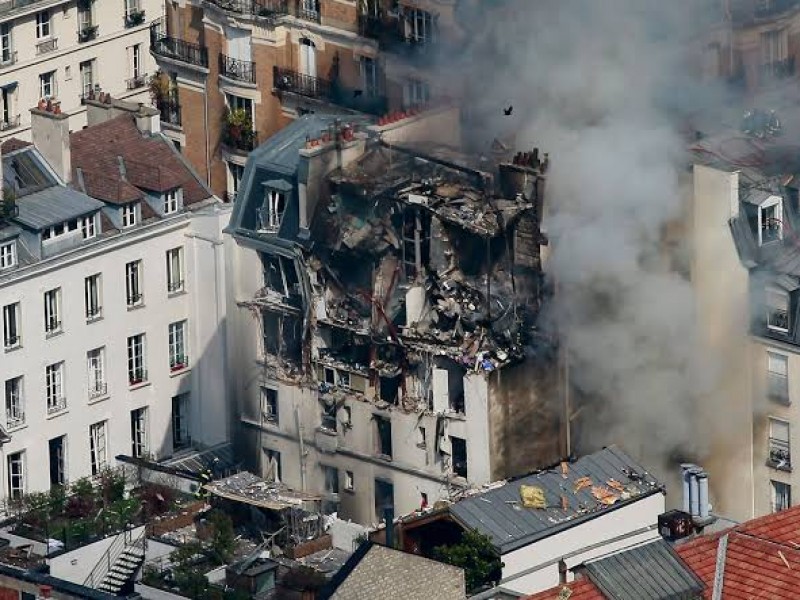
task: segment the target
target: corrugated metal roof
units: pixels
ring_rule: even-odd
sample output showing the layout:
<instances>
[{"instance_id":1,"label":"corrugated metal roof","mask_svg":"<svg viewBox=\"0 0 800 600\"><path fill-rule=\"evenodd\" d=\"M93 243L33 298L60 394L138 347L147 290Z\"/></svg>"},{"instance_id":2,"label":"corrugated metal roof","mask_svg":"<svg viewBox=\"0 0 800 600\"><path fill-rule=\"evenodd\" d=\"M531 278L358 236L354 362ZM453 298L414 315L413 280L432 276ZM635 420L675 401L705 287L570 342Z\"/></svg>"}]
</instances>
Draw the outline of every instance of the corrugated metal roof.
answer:
<instances>
[{"instance_id":1,"label":"corrugated metal roof","mask_svg":"<svg viewBox=\"0 0 800 600\"><path fill-rule=\"evenodd\" d=\"M227 474L236 468L238 464L231 444L224 444L212 448L180 456L174 458L163 462L164 465L189 472L199 474L203 472L207 469L224 474Z\"/></svg>"},{"instance_id":2,"label":"corrugated metal roof","mask_svg":"<svg viewBox=\"0 0 800 600\"><path fill-rule=\"evenodd\" d=\"M618 448L610 447L567 464L566 468L558 467L532 474L507 483L497 488L461 500L450 507L451 514L465 526L487 535L499 551L503 554L603 514L618 505L626 504L661 490L663 486L644 469ZM523 485L540 488L544 495L546 508L524 508L519 491ZM611 505L601 502L593 492L601 495L611 493L608 501L614 500Z\"/></svg>"},{"instance_id":3,"label":"corrugated metal roof","mask_svg":"<svg viewBox=\"0 0 800 600\"><path fill-rule=\"evenodd\" d=\"M659 540L585 564L589 578L609 600L694 600L699 597L705 586L702 581L682 560L666 541Z\"/></svg>"},{"instance_id":4,"label":"corrugated metal roof","mask_svg":"<svg viewBox=\"0 0 800 600\"><path fill-rule=\"evenodd\" d=\"M82 216L89 214L103 207L104 203L75 190L61 186L53 186L18 199L19 215L15 220L24 225L38 230Z\"/></svg>"}]
</instances>

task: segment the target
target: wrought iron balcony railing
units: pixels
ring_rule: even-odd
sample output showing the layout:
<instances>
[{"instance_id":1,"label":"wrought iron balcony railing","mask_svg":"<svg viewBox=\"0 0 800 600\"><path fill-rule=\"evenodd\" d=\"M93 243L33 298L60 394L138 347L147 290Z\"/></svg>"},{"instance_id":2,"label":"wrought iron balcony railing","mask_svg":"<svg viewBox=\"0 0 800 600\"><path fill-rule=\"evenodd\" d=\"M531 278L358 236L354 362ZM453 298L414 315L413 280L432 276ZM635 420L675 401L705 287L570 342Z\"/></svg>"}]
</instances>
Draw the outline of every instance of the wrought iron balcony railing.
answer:
<instances>
[{"instance_id":1,"label":"wrought iron balcony railing","mask_svg":"<svg viewBox=\"0 0 800 600\"><path fill-rule=\"evenodd\" d=\"M148 74L144 73L126 80L126 86L127 90L133 90L147 86Z\"/></svg>"},{"instance_id":2,"label":"wrought iron balcony railing","mask_svg":"<svg viewBox=\"0 0 800 600\"><path fill-rule=\"evenodd\" d=\"M257 132L251 128L243 128L228 124L225 124L223 129L222 140L221 140L224 145L232 149L244 152L250 152L258 146L258 139Z\"/></svg>"},{"instance_id":3,"label":"wrought iron balcony railing","mask_svg":"<svg viewBox=\"0 0 800 600\"><path fill-rule=\"evenodd\" d=\"M298 0L297 5L296 16L301 19L317 23L321 21L320 5L319 0Z\"/></svg>"},{"instance_id":4,"label":"wrought iron balcony railing","mask_svg":"<svg viewBox=\"0 0 800 600\"><path fill-rule=\"evenodd\" d=\"M385 96L376 94L372 91L357 90L328 80L307 75L288 69L275 66L273 70L273 85L275 89L325 101L357 111L371 114L380 115L386 112L389 102Z\"/></svg>"},{"instance_id":5,"label":"wrought iron balcony railing","mask_svg":"<svg viewBox=\"0 0 800 600\"><path fill-rule=\"evenodd\" d=\"M269 19L274 20L280 17L288 14L288 0L206 0L210 3L227 12L258 18Z\"/></svg>"},{"instance_id":6,"label":"wrought iron balcony railing","mask_svg":"<svg viewBox=\"0 0 800 600\"><path fill-rule=\"evenodd\" d=\"M96 382L91 384L89 390L89 398L92 399L98 398L107 395L107 382Z\"/></svg>"},{"instance_id":7,"label":"wrought iron balcony railing","mask_svg":"<svg viewBox=\"0 0 800 600\"><path fill-rule=\"evenodd\" d=\"M98 36L99 27L96 25L89 25L84 27L78 31L78 43L84 43L90 41Z\"/></svg>"},{"instance_id":8,"label":"wrought iron balcony railing","mask_svg":"<svg viewBox=\"0 0 800 600\"><path fill-rule=\"evenodd\" d=\"M331 87L330 82L325 79L319 78L276 66L273 66L273 85L277 90L289 92L313 98L326 98L330 95Z\"/></svg>"},{"instance_id":9,"label":"wrought iron balcony railing","mask_svg":"<svg viewBox=\"0 0 800 600\"><path fill-rule=\"evenodd\" d=\"M170 125L177 126L177 127L181 126L181 107L176 96L169 98L156 99L155 104L156 108L161 112L161 121Z\"/></svg>"},{"instance_id":10,"label":"wrought iron balcony railing","mask_svg":"<svg viewBox=\"0 0 800 600\"><path fill-rule=\"evenodd\" d=\"M219 58L219 67L221 75L230 79L252 84L256 84L256 66L254 62L237 59L220 53Z\"/></svg>"},{"instance_id":11,"label":"wrought iron balcony railing","mask_svg":"<svg viewBox=\"0 0 800 600\"><path fill-rule=\"evenodd\" d=\"M53 38L36 43L36 51L37 55L48 53L57 50L57 38Z\"/></svg>"},{"instance_id":12,"label":"wrought iron balcony railing","mask_svg":"<svg viewBox=\"0 0 800 600\"><path fill-rule=\"evenodd\" d=\"M133 9L124 14L124 24L126 28L131 28L143 24L145 20L145 11L142 9Z\"/></svg>"},{"instance_id":13,"label":"wrought iron balcony railing","mask_svg":"<svg viewBox=\"0 0 800 600\"><path fill-rule=\"evenodd\" d=\"M153 53L159 56L176 60L189 64L207 68L208 66L208 55L207 48L201 45L192 43L176 38L164 35L160 31L158 27L154 25L150 30L151 38L151 49Z\"/></svg>"},{"instance_id":14,"label":"wrought iron balcony railing","mask_svg":"<svg viewBox=\"0 0 800 600\"><path fill-rule=\"evenodd\" d=\"M47 413L52 414L66 409L67 405L66 398L62 396L48 399L47 404Z\"/></svg>"}]
</instances>

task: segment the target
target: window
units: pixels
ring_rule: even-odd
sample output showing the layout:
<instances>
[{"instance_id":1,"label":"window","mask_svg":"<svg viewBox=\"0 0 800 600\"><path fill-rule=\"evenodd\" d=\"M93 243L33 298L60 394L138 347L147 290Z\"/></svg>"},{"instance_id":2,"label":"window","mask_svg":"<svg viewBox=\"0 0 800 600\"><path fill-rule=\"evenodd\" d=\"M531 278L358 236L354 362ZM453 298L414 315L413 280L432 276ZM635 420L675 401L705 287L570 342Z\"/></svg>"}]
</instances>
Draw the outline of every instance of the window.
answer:
<instances>
[{"instance_id":1,"label":"window","mask_svg":"<svg viewBox=\"0 0 800 600\"><path fill-rule=\"evenodd\" d=\"M107 386L104 369L105 363L105 348L98 348L92 350L87 353L88 376L88 393L90 399L95 399L107 395Z\"/></svg>"},{"instance_id":2,"label":"window","mask_svg":"<svg viewBox=\"0 0 800 600\"><path fill-rule=\"evenodd\" d=\"M15 127L19 125L19 115L15 115L13 110L16 88L11 88L5 87L0 89L0 102L2 102L2 111L0 114L0 129Z\"/></svg>"},{"instance_id":3,"label":"window","mask_svg":"<svg viewBox=\"0 0 800 600\"><path fill-rule=\"evenodd\" d=\"M768 364L768 378L767 385L769 398L789 404L788 373L788 356L767 352Z\"/></svg>"},{"instance_id":4,"label":"window","mask_svg":"<svg viewBox=\"0 0 800 600\"><path fill-rule=\"evenodd\" d=\"M332 402L329 406L325 406L322 410L321 415L321 427L331 432L337 432L336 403Z\"/></svg>"},{"instance_id":5,"label":"window","mask_svg":"<svg viewBox=\"0 0 800 600\"><path fill-rule=\"evenodd\" d=\"M139 4L140 0L125 0L125 13L126 17L139 11Z\"/></svg>"},{"instance_id":6,"label":"window","mask_svg":"<svg viewBox=\"0 0 800 600\"><path fill-rule=\"evenodd\" d=\"M338 469L330 466L322 465L322 469L324 477L325 492L329 494L339 494L339 484Z\"/></svg>"},{"instance_id":7,"label":"window","mask_svg":"<svg viewBox=\"0 0 800 600\"><path fill-rule=\"evenodd\" d=\"M390 419L378 415L374 415L376 443L376 452L383 457L390 458L392 457L392 427Z\"/></svg>"},{"instance_id":8,"label":"window","mask_svg":"<svg viewBox=\"0 0 800 600\"><path fill-rule=\"evenodd\" d=\"M147 420L147 407L136 409L131 411L130 416L131 438L131 455L136 458L140 458L145 457L148 453Z\"/></svg>"},{"instance_id":9,"label":"window","mask_svg":"<svg viewBox=\"0 0 800 600\"><path fill-rule=\"evenodd\" d=\"M259 214L260 230L269 230L273 231L278 229L282 220L285 208L285 195L279 191L267 189L264 202Z\"/></svg>"},{"instance_id":10,"label":"window","mask_svg":"<svg viewBox=\"0 0 800 600\"><path fill-rule=\"evenodd\" d=\"M173 371L184 369L188 366L188 357L186 351L186 321L180 321L169 325L168 335L169 339L169 352L170 370Z\"/></svg>"},{"instance_id":11,"label":"window","mask_svg":"<svg viewBox=\"0 0 800 600\"><path fill-rule=\"evenodd\" d=\"M781 332L788 332L789 328L789 294L783 291L774 289L767 289L766 294L767 316L767 325L769 329Z\"/></svg>"},{"instance_id":12,"label":"window","mask_svg":"<svg viewBox=\"0 0 800 600\"><path fill-rule=\"evenodd\" d=\"M78 1L78 23L79 33L87 30L92 27L92 2L87 2L83 5Z\"/></svg>"},{"instance_id":13,"label":"window","mask_svg":"<svg viewBox=\"0 0 800 600\"><path fill-rule=\"evenodd\" d=\"M231 162L227 162L228 174L227 197L226 202L232 202L234 201L239 190L244 171L244 166Z\"/></svg>"},{"instance_id":14,"label":"window","mask_svg":"<svg viewBox=\"0 0 800 600\"><path fill-rule=\"evenodd\" d=\"M407 81L404 87L404 105L409 108L428 104L430 101L431 95L428 83L420 80L414 79Z\"/></svg>"},{"instance_id":15,"label":"window","mask_svg":"<svg viewBox=\"0 0 800 600\"><path fill-rule=\"evenodd\" d=\"M773 512L777 512L791 508L791 486L788 484L776 481L771 481L772 508Z\"/></svg>"},{"instance_id":16,"label":"window","mask_svg":"<svg viewBox=\"0 0 800 600\"><path fill-rule=\"evenodd\" d=\"M277 425L279 423L278 396L277 390L272 388L262 387L261 390L261 402L263 419L267 422Z\"/></svg>"},{"instance_id":17,"label":"window","mask_svg":"<svg viewBox=\"0 0 800 600\"><path fill-rule=\"evenodd\" d=\"M308 78L313 78L308 80L303 84L310 88L309 91L314 95L317 91L317 79L316 48L314 42L307 38L300 38L300 72Z\"/></svg>"},{"instance_id":18,"label":"window","mask_svg":"<svg viewBox=\"0 0 800 600\"><path fill-rule=\"evenodd\" d=\"M36 38L39 39L47 38L51 36L51 16L48 10L37 12L36 17Z\"/></svg>"},{"instance_id":19,"label":"window","mask_svg":"<svg viewBox=\"0 0 800 600\"><path fill-rule=\"evenodd\" d=\"M0 244L0 270L10 268L16 265L16 241L11 241L11 242Z\"/></svg>"},{"instance_id":20,"label":"window","mask_svg":"<svg viewBox=\"0 0 800 600\"><path fill-rule=\"evenodd\" d=\"M64 396L64 361L56 363L46 366L46 386L47 408L47 413L52 414L60 411L66 409L66 399Z\"/></svg>"},{"instance_id":21,"label":"window","mask_svg":"<svg viewBox=\"0 0 800 600\"><path fill-rule=\"evenodd\" d=\"M264 458L264 479L269 482L280 483L281 479L281 456L279 451L263 448Z\"/></svg>"},{"instance_id":22,"label":"window","mask_svg":"<svg viewBox=\"0 0 800 600\"><path fill-rule=\"evenodd\" d=\"M64 486L67 482L66 469L66 436L60 436L49 440L49 463L50 487Z\"/></svg>"},{"instance_id":23,"label":"window","mask_svg":"<svg viewBox=\"0 0 800 600\"><path fill-rule=\"evenodd\" d=\"M379 479L374 479L374 489L375 511L377 520L382 521L389 510L394 514L394 487L392 482Z\"/></svg>"},{"instance_id":24,"label":"window","mask_svg":"<svg viewBox=\"0 0 800 600\"><path fill-rule=\"evenodd\" d=\"M318 14L319 8L319 0L301 0L300 10L308 16L312 16Z\"/></svg>"},{"instance_id":25,"label":"window","mask_svg":"<svg viewBox=\"0 0 800 600\"><path fill-rule=\"evenodd\" d=\"M61 329L60 307L61 301L61 288L55 288L44 293L44 322L45 332L48 334L58 333Z\"/></svg>"},{"instance_id":26,"label":"window","mask_svg":"<svg viewBox=\"0 0 800 600\"><path fill-rule=\"evenodd\" d=\"M173 449L177 450L188 447L191 443L189 413L189 394L181 394L172 398L172 433Z\"/></svg>"},{"instance_id":27,"label":"window","mask_svg":"<svg viewBox=\"0 0 800 600\"><path fill-rule=\"evenodd\" d=\"M231 111L236 111L240 110L245 112L249 119L250 123L254 123L253 101L249 98L242 97L231 94L226 94L225 97L228 109Z\"/></svg>"},{"instance_id":28,"label":"window","mask_svg":"<svg viewBox=\"0 0 800 600\"><path fill-rule=\"evenodd\" d=\"M127 228L136 225L137 221L137 213L138 203L135 202L127 204L122 207L122 227Z\"/></svg>"},{"instance_id":29,"label":"window","mask_svg":"<svg viewBox=\"0 0 800 600\"><path fill-rule=\"evenodd\" d=\"M131 47L131 77L135 79L141 77L142 73L142 61L141 44L137 44Z\"/></svg>"},{"instance_id":30,"label":"window","mask_svg":"<svg viewBox=\"0 0 800 600\"><path fill-rule=\"evenodd\" d=\"M56 71L49 71L51 72L44 73L39 76L40 80L40 97L43 99L49 99L55 97L56 93L55 79Z\"/></svg>"},{"instance_id":31,"label":"window","mask_svg":"<svg viewBox=\"0 0 800 600\"><path fill-rule=\"evenodd\" d=\"M421 426L417 428L417 446L421 448L426 448L427 443L426 434L426 428Z\"/></svg>"},{"instance_id":32,"label":"window","mask_svg":"<svg viewBox=\"0 0 800 600\"><path fill-rule=\"evenodd\" d=\"M7 455L7 462L8 484L8 494L11 499L20 499L26 493L25 468L25 455L22 451Z\"/></svg>"},{"instance_id":33,"label":"window","mask_svg":"<svg viewBox=\"0 0 800 600\"><path fill-rule=\"evenodd\" d=\"M127 338L128 369L129 381L130 385L136 385L147 381L147 376L145 360L145 334L138 334Z\"/></svg>"},{"instance_id":34,"label":"window","mask_svg":"<svg viewBox=\"0 0 800 600\"><path fill-rule=\"evenodd\" d=\"M345 478L344 489L351 492L354 491L354 475L352 471L345 471Z\"/></svg>"},{"instance_id":35,"label":"window","mask_svg":"<svg viewBox=\"0 0 800 600\"><path fill-rule=\"evenodd\" d=\"M769 436L768 441L769 449L768 464L774 468L788 471L791 470L790 437L790 426L789 422L773 418L769 418Z\"/></svg>"},{"instance_id":36,"label":"window","mask_svg":"<svg viewBox=\"0 0 800 600\"><path fill-rule=\"evenodd\" d=\"M379 95L380 86L377 60L369 57L362 57L360 62L361 80L365 95L368 97L374 97Z\"/></svg>"},{"instance_id":37,"label":"window","mask_svg":"<svg viewBox=\"0 0 800 600\"><path fill-rule=\"evenodd\" d=\"M21 317L21 304L18 302L3 306L3 333L4 349L7 350L21 346Z\"/></svg>"},{"instance_id":38,"label":"window","mask_svg":"<svg viewBox=\"0 0 800 600\"><path fill-rule=\"evenodd\" d=\"M467 479L467 448L465 439L452 436L450 436L451 447L452 451L452 471L454 475Z\"/></svg>"},{"instance_id":39,"label":"window","mask_svg":"<svg viewBox=\"0 0 800 600\"><path fill-rule=\"evenodd\" d=\"M85 278L85 313L87 320L91 320L99 318L102 313L101 290L101 275L98 273Z\"/></svg>"},{"instance_id":40,"label":"window","mask_svg":"<svg viewBox=\"0 0 800 600\"><path fill-rule=\"evenodd\" d=\"M426 11L418 9L410 9L405 13L406 21L406 36L408 40L414 43L423 44L432 42L434 34L434 24L432 14Z\"/></svg>"},{"instance_id":41,"label":"window","mask_svg":"<svg viewBox=\"0 0 800 600\"><path fill-rule=\"evenodd\" d=\"M142 281L142 261L139 260L126 263L126 281L127 303L127 307L134 307L143 304Z\"/></svg>"},{"instance_id":42,"label":"window","mask_svg":"<svg viewBox=\"0 0 800 600\"><path fill-rule=\"evenodd\" d=\"M167 284L167 289L168 293L174 293L182 291L184 287L182 267L183 262L182 258L183 250L181 247L171 249L166 252Z\"/></svg>"},{"instance_id":43,"label":"window","mask_svg":"<svg viewBox=\"0 0 800 600\"><path fill-rule=\"evenodd\" d=\"M12 41L12 24L7 22L0 25L0 64L8 64L14 62L14 57Z\"/></svg>"},{"instance_id":44,"label":"window","mask_svg":"<svg viewBox=\"0 0 800 600\"><path fill-rule=\"evenodd\" d=\"M20 376L5 381L5 398L6 420L7 427L11 428L25 424L23 385L23 378Z\"/></svg>"},{"instance_id":45,"label":"window","mask_svg":"<svg viewBox=\"0 0 800 600\"><path fill-rule=\"evenodd\" d=\"M780 198L776 197L772 197L759 207L759 244L761 245L782 239L782 206Z\"/></svg>"},{"instance_id":46,"label":"window","mask_svg":"<svg viewBox=\"0 0 800 600\"><path fill-rule=\"evenodd\" d=\"M766 31L761 34L760 44L762 65L768 70L771 66L786 60L788 57L788 32L783 28L778 30Z\"/></svg>"},{"instance_id":47,"label":"window","mask_svg":"<svg viewBox=\"0 0 800 600\"><path fill-rule=\"evenodd\" d=\"M94 70L95 72L94 60L80 62L81 91L83 95L89 96L94 88Z\"/></svg>"},{"instance_id":48,"label":"window","mask_svg":"<svg viewBox=\"0 0 800 600\"><path fill-rule=\"evenodd\" d=\"M177 212L179 208L179 196L180 188L175 189L165 192L163 199L163 208L164 214L171 214Z\"/></svg>"},{"instance_id":49,"label":"window","mask_svg":"<svg viewBox=\"0 0 800 600\"><path fill-rule=\"evenodd\" d=\"M90 454L90 459L92 476L97 476L107 467L107 424L105 420L97 423L90 425L89 430Z\"/></svg>"},{"instance_id":50,"label":"window","mask_svg":"<svg viewBox=\"0 0 800 600\"><path fill-rule=\"evenodd\" d=\"M96 226L95 215L84 217L80 220L81 231L83 239L93 239L96 235Z\"/></svg>"}]
</instances>

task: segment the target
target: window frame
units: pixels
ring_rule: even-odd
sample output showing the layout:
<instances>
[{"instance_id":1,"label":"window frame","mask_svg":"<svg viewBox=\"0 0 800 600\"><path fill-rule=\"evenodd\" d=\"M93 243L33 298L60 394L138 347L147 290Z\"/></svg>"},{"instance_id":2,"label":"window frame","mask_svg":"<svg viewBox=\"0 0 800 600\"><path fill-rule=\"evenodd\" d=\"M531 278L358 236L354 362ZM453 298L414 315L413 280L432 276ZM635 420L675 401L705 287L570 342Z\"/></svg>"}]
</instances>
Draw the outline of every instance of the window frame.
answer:
<instances>
[{"instance_id":1,"label":"window frame","mask_svg":"<svg viewBox=\"0 0 800 600\"><path fill-rule=\"evenodd\" d=\"M52 70L39 75L40 91L40 97L45 100L55 98L57 94L56 87L56 70Z\"/></svg>"},{"instance_id":2,"label":"window frame","mask_svg":"<svg viewBox=\"0 0 800 600\"><path fill-rule=\"evenodd\" d=\"M90 400L94 400L103 397L107 395L106 367L106 352L105 345L88 351L87 356L88 393Z\"/></svg>"},{"instance_id":3,"label":"window frame","mask_svg":"<svg viewBox=\"0 0 800 600\"><path fill-rule=\"evenodd\" d=\"M103 306L102 305L102 273L95 273L84 278L84 300L85 316L88 321L96 320L102 317Z\"/></svg>"},{"instance_id":4,"label":"window frame","mask_svg":"<svg viewBox=\"0 0 800 600\"><path fill-rule=\"evenodd\" d=\"M35 24L36 40L42 40L52 38L52 15L49 9L37 11L35 18Z\"/></svg>"},{"instance_id":5,"label":"window frame","mask_svg":"<svg viewBox=\"0 0 800 600\"><path fill-rule=\"evenodd\" d=\"M278 396L278 391L276 388L268 386L261 386L260 391L262 416L264 421L278 426L280 419L279 403Z\"/></svg>"},{"instance_id":6,"label":"window frame","mask_svg":"<svg viewBox=\"0 0 800 600\"><path fill-rule=\"evenodd\" d=\"M171 423L173 451L185 449L191 446L192 442L190 410L190 398L189 393L184 393L172 397Z\"/></svg>"},{"instance_id":7,"label":"window frame","mask_svg":"<svg viewBox=\"0 0 800 600\"><path fill-rule=\"evenodd\" d=\"M12 241L0 243L0 270L5 270L17 266L17 261L16 240L10 240Z\"/></svg>"},{"instance_id":8,"label":"window frame","mask_svg":"<svg viewBox=\"0 0 800 600\"><path fill-rule=\"evenodd\" d=\"M162 206L164 215L176 214L180 208L180 204L181 188L174 188L165 192L164 193L162 199Z\"/></svg>"},{"instance_id":9,"label":"window frame","mask_svg":"<svg viewBox=\"0 0 800 600\"><path fill-rule=\"evenodd\" d=\"M790 316L791 310L791 297L789 293L775 287L767 287L765 295L765 304L767 315L767 329L782 333L786 333L790 330L791 320ZM784 313L785 327L781 324L776 324L773 315L780 311ZM781 302L772 302L779 297Z\"/></svg>"},{"instance_id":10,"label":"window frame","mask_svg":"<svg viewBox=\"0 0 800 600\"><path fill-rule=\"evenodd\" d=\"M17 301L3 306L2 312L3 316L3 344L6 351L21 347L21 303Z\"/></svg>"},{"instance_id":11,"label":"window frame","mask_svg":"<svg viewBox=\"0 0 800 600\"><path fill-rule=\"evenodd\" d=\"M107 421L103 420L89 425L90 461L92 476L99 476L108 465L108 442Z\"/></svg>"},{"instance_id":12,"label":"window frame","mask_svg":"<svg viewBox=\"0 0 800 600\"><path fill-rule=\"evenodd\" d=\"M45 371L46 408L48 416L60 412L67 408L64 379L65 377L65 361L60 361L46 365Z\"/></svg>"},{"instance_id":13,"label":"window frame","mask_svg":"<svg viewBox=\"0 0 800 600\"><path fill-rule=\"evenodd\" d=\"M772 512L774 513L789 509L792 505L791 494L791 485L788 483L774 480L770 480ZM778 502L779 498L784 499L785 504L781 503L779 508ZM779 492L779 488L781 488L780 493Z\"/></svg>"},{"instance_id":14,"label":"window frame","mask_svg":"<svg viewBox=\"0 0 800 600\"><path fill-rule=\"evenodd\" d=\"M146 333L138 333L128 337L126 346L127 350L127 360L128 378L129 386L136 386L146 383L148 379L146 360Z\"/></svg>"},{"instance_id":15,"label":"window frame","mask_svg":"<svg viewBox=\"0 0 800 600\"><path fill-rule=\"evenodd\" d=\"M140 259L126 263L125 268L126 292L126 305L129 309L140 306L144 304L143 285L143 261Z\"/></svg>"},{"instance_id":16,"label":"window frame","mask_svg":"<svg viewBox=\"0 0 800 600\"><path fill-rule=\"evenodd\" d=\"M167 290L168 294L175 294L184 291L183 264L183 246L169 249L166 252L167 284Z\"/></svg>"},{"instance_id":17,"label":"window frame","mask_svg":"<svg viewBox=\"0 0 800 600\"><path fill-rule=\"evenodd\" d=\"M44 315L45 331L46 335L55 335L63 330L63 325L61 317L62 308L61 303L61 287L46 290L43 295L44 301Z\"/></svg>"},{"instance_id":18,"label":"window frame","mask_svg":"<svg viewBox=\"0 0 800 600\"><path fill-rule=\"evenodd\" d=\"M27 486L26 483L26 471L25 458L26 460L25 450L21 450L7 455L7 483L8 497L12 499L20 499L25 495ZM18 465L17 473L15 474L14 464ZM16 479L18 485L14 485Z\"/></svg>"},{"instance_id":19,"label":"window frame","mask_svg":"<svg viewBox=\"0 0 800 600\"><path fill-rule=\"evenodd\" d=\"M188 331L186 319L176 322L170 323L168 327L168 336L169 364L171 373L187 369L189 365L188 360L187 345L187 337Z\"/></svg>"},{"instance_id":20,"label":"window frame","mask_svg":"<svg viewBox=\"0 0 800 600\"><path fill-rule=\"evenodd\" d=\"M25 424L25 403L24 376L21 375L4 380L4 401L6 420L6 425L9 429L21 426Z\"/></svg>"},{"instance_id":21,"label":"window frame","mask_svg":"<svg viewBox=\"0 0 800 600\"><path fill-rule=\"evenodd\" d=\"M148 407L145 406L131 410L130 415L131 439L131 455L135 458L143 458L149 454L148 417Z\"/></svg>"},{"instance_id":22,"label":"window frame","mask_svg":"<svg viewBox=\"0 0 800 600\"><path fill-rule=\"evenodd\" d=\"M125 229L136 226L138 222L138 202L132 202L121 206L121 218L122 228Z\"/></svg>"}]
</instances>

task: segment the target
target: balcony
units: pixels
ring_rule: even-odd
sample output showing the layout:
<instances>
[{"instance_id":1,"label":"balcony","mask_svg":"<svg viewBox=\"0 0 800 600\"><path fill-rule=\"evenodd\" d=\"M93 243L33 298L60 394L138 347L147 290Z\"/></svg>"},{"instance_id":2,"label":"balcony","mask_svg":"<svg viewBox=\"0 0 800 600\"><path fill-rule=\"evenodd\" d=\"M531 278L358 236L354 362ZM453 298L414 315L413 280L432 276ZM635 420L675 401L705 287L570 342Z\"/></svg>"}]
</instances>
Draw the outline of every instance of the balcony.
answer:
<instances>
[{"instance_id":1,"label":"balcony","mask_svg":"<svg viewBox=\"0 0 800 600\"><path fill-rule=\"evenodd\" d=\"M19 114L14 116L9 116L4 120L0 120L0 131L4 131L16 128L20 126L20 121L21 117Z\"/></svg>"},{"instance_id":2,"label":"balcony","mask_svg":"<svg viewBox=\"0 0 800 600\"><path fill-rule=\"evenodd\" d=\"M173 94L172 97L156 99L154 104L161 114L161 122L177 127L181 127L181 108L176 94Z\"/></svg>"},{"instance_id":3,"label":"balcony","mask_svg":"<svg viewBox=\"0 0 800 600\"><path fill-rule=\"evenodd\" d=\"M16 63L18 55L16 51L5 50L0 57L0 68L10 66Z\"/></svg>"},{"instance_id":4,"label":"balcony","mask_svg":"<svg viewBox=\"0 0 800 600\"><path fill-rule=\"evenodd\" d=\"M288 14L288 0L209 0L207 1L224 11L236 14L275 21L280 17Z\"/></svg>"},{"instance_id":5,"label":"balcony","mask_svg":"<svg viewBox=\"0 0 800 600\"><path fill-rule=\"evenodd\" d=\"M57 50L57 38L53 38L36 43L36 54L40 55L52 52Z\"/></svg>"},{"instance_id":6,"label":"balcony","mask_svg":"<svg viewBox=\"0 0 800 600\"><path fill-rule=\"evenodd\" d=\"M273 70L273 85L276 90L287 92L331 103L352 110L377 115L385 114L388 106L388 99L384 96L353 89L325 79L314 77L275 66Z\"/></svg>"},{"instance_id":7,"label":"balcony","mask_svg":"<svg viewBox=\"0 0 800 600\"><path fill-rule=\"evenodd\" d=\"M103 397L107 395L107 383L103 382L96 382L90 386L88 395L90 400L92 400Z\"/></svg>"},{"instance_id":8,"label":"balcony","mask_svg":"<svg viewBox=\"0 0 800 600\"><path fill-rule=\"evenodd\" d=\"M247 61L236 59L220 53L219 61L220 76L250 84L256 84L256 66L254 62Z\"/></svg>"},{"instance_id":9,"label":"balcony","mask_svg":"<svg viewBox=\"0 0 800 600\"><path fill-rule=\"evenodd\" d=\"M19 427L25 424L25 415L23 411L19 408L14 408L10 410L7 408L6 419L7 427L12 428Z\"/></svg>"},{"instance_id":10,"label":"balcony","mask_svg":"<svg viewBox=\"0 0 800 600\"><path fill-rule=\"evenodd\" d=\"M78 31L78 43L84 43L90 41L94 39L98 36L99 27L96 25L90 25L84 27Z\"/></svg>"},{"instance_id":11,"label":"balcony","mask_svg":"<svg viewBox=\"0 0 800 600\"><path fill-rule=\"evenodd\" d=\"M240 123L233 120L228 116L223 124L222 143L230 149L241 152L251 152L258 144L257 132L253 128L248 118Z\"/></svg>"},{"instance_id":12,"label":"balcony","mask_svg":"<svg viewBox=\"0 0 800 600\"><path fill-rule=\"evenodd\" d=\"M779 470L788 471L792 471L791 463L790 446L788 442L786 441L774 438L769 438L769 457L767 463L769 466Z\"/></svg>"},{"instance_id":13,"label":"balcony","mask_svg":"<svg viewBox=\"0 0 800 600\"><path fill-rule=\"evenodd\" d=\"M788 378L786 375L782 375L775 373L768 373L767 388L768 397L772 400L786 405L790 405L790 401L788 385Z\"/></svg>"},{"instance_id":14,"label":"balcony","mask_svg":"<svg viewBox=\"0 0 800 600\"><path fill-rule=\"evenodd\" d=\"M434 25L430 24L430 28L425 36L407 35L406 30L406 20L384 15L367 15L361 14L358 18L359 35L376 40L381 50L401 56L408 59L425 59L431 55L431 50L436 47L438 38Z\"/></svg>"},{"instance_id":15,"label":"balcony","mask_svg":"<svg viewBox=\"0 0 800 600\"><path fill-rule=\"evenodd\" d=\"M62 396L55 398L48 398L47 405L47 414L50 415L65 410L67 406L66 398Z\"/></svg>"},{"instance_id":16,"label":"balcony","mask_svg":"<svg viewBox=\"0 0 800 600\"><path fill-rule=\"evenodd\" d=\"M126 86L127 90L131 91L137 89L142 88L147 86L148 76L147 74L140 74L142 75L135 76L131 78L126 80Z\"/></svg>"},{"instance_id":17,"label":"balcony","mask_svg":"<svg viewBox=\"0 0 800 600\"><path fill-rule=\"evenodd\" d=\"M124 15L124 24L125 28L131 28L143 24L145 20L145 11L142 9L132 9Z\"/></svg>"},{"instance_id":18,"label":"balcony","mask_svg":"<svg viewBox=\"0 0 800 600\"><path fill-rule=\"evenodd\" d=\"M150 29L151 45L151 51L156 55L165 58L204 68L208 68L208 57L207 48L203 46L161 34L158 27L155 25Z\"/></svg>"}]
</instances>

